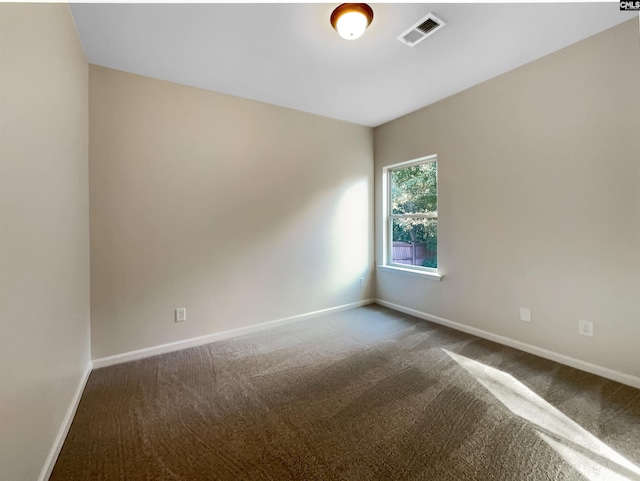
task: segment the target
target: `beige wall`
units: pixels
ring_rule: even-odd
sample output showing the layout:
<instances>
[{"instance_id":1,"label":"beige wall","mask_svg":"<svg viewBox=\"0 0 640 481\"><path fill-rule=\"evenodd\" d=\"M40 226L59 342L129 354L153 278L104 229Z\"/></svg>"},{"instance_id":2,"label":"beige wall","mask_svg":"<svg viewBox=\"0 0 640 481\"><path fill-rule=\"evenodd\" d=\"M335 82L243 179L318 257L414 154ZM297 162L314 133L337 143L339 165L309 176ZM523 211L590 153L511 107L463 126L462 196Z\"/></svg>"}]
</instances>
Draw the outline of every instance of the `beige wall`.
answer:
<instances>
[{"instance_id":1,"label":"beige wall","mask_svg":"<svg viewBox=\"0 0 640 481\"><path fill-rule=\"evenodd\" d=\"M88 114L88 68L68 6L59 4L5 4L0 5L0 362L0 478L13 481L34 481L40 474L80 382L90 362L89 299Z\"/></svg>"},{"instance_id":2,"label":"beige wall","mask_svg":"<svg viewBox=\"0 0 640 481\"><path fill-rule=\"evenodd\" d=\"M355 302L372 297L371 287L360 288L360 276L369 277L373 260L373 134L372 129L278 107L90 65L91 319L93 359ZM174 309L187 307L187 322L174 323Z\"/></svg>"},{"instance_id":3,"label":"beige wall","mask_svg":"<svg viewBox=\"0 0 640 481\"><path fill-rule=\"evenodd\" d=\"M430 154L439 154L439 264L444 277L440 283L388 272L378 272L377 298L628 374L640 377L640 140L640 46L637 18L376 129L375 133L377 210L381 213L380 176L383 166ZM578 319L594 321L595 338L578 336ZM376 218L377 263L382 263L381 217ZM531 307L532 323L519 321L519 307Z\"/></svg>"}]
</instances>

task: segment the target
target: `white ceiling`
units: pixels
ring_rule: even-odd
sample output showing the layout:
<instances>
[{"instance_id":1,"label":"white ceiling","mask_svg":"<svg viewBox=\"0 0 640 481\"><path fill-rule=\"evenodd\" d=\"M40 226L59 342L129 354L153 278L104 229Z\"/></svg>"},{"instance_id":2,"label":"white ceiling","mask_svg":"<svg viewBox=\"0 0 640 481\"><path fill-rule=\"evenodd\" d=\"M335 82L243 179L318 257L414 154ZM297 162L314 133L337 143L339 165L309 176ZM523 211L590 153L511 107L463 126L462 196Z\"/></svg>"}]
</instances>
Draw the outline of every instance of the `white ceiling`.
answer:
<instances>
[{"instance_id":1,"label":"white ceiling","mask_svg":"<svg viewBox=\"0 0 640 481\"><path fill-rule=\"evenodd\" d=\"M634 17L638 13L620 12L618 2L603 3L465 4L371 4L375 14L372 25L359 40L345 41L330 27L329 16L337 4L254 4L72 4L72 10L87 57L90 63L295 109L369 126L376 126L439 100ZM445 27L412 49L395 38L430 11L445 21Z\"/></svg>"}]
</instances>

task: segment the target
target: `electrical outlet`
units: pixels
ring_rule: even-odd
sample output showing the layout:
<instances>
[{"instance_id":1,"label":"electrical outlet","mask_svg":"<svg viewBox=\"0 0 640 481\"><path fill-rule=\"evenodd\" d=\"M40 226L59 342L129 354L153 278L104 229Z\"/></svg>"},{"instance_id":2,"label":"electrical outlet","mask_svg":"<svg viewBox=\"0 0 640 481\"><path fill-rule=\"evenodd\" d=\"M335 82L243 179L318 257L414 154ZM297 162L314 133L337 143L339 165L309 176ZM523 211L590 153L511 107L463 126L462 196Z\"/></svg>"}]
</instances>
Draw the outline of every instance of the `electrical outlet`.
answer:
<instances>
[{"instance_id":1,"label":"electrical outlet","mask_svg":"<svg viewBox=\"0 0 640 481\"><path fill-rule=\"evenodd\" d=\"M520 319L523 321L527 322L531 322L531 312L529 308L523 308L525 307L521 308L520 309Z\"/></svg>"},{"instance_id":2,"label":"electrical outlet","mask_svg":"<svg viewBox=\"0 0 640 481\"><path fill-rule=\"evenodd\" d=\"M177 308L175 312L175 322L182 322L186 320L186 308Z\"/></svg>"},{"instance_id":3,"label":"electrical outlet","mask_svg":"<svg viewBox=\"0 0 640 481\"><path fill-rule=\"evenodd\" d=\"M365 286L365 281L366 283L365 277L361 277L360 280L360 286L363 287Z\"/></svg>"},{"instance_id":4,"label":"electrical outlet","mask_svg":"<svg viewBox=\"0 0 640 481\"><path fill-rule=\"evenodd\" d=\"M585 336L589 337L593 337L593 322L584 320L579 320L579 334Z\"/></svg>"}]
</instances>

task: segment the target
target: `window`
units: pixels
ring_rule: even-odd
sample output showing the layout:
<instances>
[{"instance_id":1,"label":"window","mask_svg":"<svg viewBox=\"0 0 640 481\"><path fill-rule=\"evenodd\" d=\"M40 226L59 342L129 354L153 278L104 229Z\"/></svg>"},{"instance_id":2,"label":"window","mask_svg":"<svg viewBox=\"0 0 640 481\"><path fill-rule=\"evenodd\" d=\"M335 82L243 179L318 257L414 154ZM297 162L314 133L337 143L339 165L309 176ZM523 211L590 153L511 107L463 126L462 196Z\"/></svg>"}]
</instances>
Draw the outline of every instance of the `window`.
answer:
<instances>
[{"instance_id":1,"label":"window","mask_svg":"<svg viewBox=\"0 0 640 481\"><path fill-rule=\"evenodd\" d=\"M418 270L435 271L437 267L437 224L438 220L437 169L437 156L430 156L385 168L385 177L387 185L386 214L386 265Z\"/></svg>"}]
</instances>

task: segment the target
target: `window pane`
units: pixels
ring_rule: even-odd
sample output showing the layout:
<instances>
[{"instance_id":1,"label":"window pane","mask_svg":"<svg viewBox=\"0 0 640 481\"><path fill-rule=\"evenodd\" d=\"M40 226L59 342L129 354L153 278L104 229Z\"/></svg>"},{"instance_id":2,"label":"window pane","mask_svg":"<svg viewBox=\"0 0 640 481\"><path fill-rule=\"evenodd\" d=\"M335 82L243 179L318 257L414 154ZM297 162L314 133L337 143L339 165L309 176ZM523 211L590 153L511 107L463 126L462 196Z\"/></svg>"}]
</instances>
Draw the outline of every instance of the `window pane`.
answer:
<instances>
[{"instance_id":1,"label":"window pane","mask_svg":"<svg viewBox=\"0 0 640 481\"><path fill-rule=\"evenodd\" d=\"M413 214L420 213L437 212L437 166L436 162L429 162L396 170L390 171L391 186L391 214Z\"/></svg>"},{"instance_id":2,"label":"window pane","mask_svg":"<svg viewBox=\"0 0 640 481\"><path fill-rule=\"evenodd\" d=\"M402 264L433 268L437 268L437 219L431 218L391 218L392 230L392 234L391 263Z\"/></svg>"}]
</instances>

